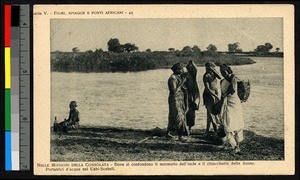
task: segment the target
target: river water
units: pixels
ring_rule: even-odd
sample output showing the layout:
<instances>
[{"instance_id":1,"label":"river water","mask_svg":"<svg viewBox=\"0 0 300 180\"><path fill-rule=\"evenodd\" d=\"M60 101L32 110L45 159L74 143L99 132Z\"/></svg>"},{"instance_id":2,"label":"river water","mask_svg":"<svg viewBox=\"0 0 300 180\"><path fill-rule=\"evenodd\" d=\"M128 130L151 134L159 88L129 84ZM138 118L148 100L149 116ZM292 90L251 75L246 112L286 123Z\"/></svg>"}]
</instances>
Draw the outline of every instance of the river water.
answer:
<instances>
[{"instance_id":1,"label":"river water","mask_svg":"<svg viewBox=\"0 0 300 180\"><path fill-rule=\"evenodd\" d=\"M53 123L55 115L60 121L68 117L69 106L69 101L76 100L78 104L77 108L80 112L80 123L83 125L100 126L121 127L140 129L166 128L168 121L168 90L167 81L172 72L170 69L161 69L131 73L67 73L51 72L51 123ZM242 103L245 125L245 129L253 131L261 135L269 137L283 138L284 134L283 79L283 58L253 58L257 63L250 65L236 66L232 66L235 75L244 80L250 80L251 84L251 94L247 102ZM206 110L201 101L200 110L196 112L196 124L194 128L199 129L204 129L206 125ZM202 81L202 76L205 71L204 67L198 67L198 80L201 96L204 88Z\"/></svg>"}]
</instances>

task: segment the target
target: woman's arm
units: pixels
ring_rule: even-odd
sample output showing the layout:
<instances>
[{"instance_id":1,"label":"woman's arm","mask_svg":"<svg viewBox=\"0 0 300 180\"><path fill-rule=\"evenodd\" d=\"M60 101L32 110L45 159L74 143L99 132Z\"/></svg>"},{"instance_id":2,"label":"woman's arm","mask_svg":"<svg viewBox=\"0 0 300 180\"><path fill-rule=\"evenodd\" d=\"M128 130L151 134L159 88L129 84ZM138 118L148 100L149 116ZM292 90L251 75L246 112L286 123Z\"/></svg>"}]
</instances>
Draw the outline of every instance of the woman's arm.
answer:
<instances>
[{"instance_id":1,"label":"woman's arm","mask_svg":"<svg viewBox=\"0 0 300 180\"><path fill-rule=\"evenodd\" d=\"M186 78L184 78L182 82L177 86L177 80L174 78L170 78L168 83L169 85L169 89L171 93L178 93L176 92L180 91L186 80Z\"/></svg>"},{"instance_id":2,"label":"woman's arm","mask_svg":"<svg viewBox=\"0 0 300 180\"><path fill-rule=\"evenodd\" d=\"M204 76L203 80L204 82L205 89L206 89L208 93L209 91L209 94L218 99L216 100L219 100L219 98L217 94L216 95L215 91L210 88L209 83L206 77Z\"/></svg>"}]
</instances>

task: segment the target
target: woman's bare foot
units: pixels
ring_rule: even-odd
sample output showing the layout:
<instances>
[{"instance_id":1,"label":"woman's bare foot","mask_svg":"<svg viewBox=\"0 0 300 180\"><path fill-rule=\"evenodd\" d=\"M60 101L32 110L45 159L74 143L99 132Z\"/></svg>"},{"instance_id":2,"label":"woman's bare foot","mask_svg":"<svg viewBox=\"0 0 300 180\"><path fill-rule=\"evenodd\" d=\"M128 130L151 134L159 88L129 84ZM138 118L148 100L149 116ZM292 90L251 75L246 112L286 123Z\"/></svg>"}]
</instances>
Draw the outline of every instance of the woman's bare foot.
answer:
<instances>
[{"instance_id":1,"label":"woman's bare foot","mask_svg":"<svg viewBox=\"0 0 300 180\"><path fill-rule=\"evenodd\" d=\"M167 138L174 139L176 137L172 135L171 134L169 131L166 135Z\"/></svg>"},{"instance_id":2,"label":"woman's bare foot","mask_svg":"<svg viewBox=\"0 0 300 180\"><path fill-rule=\"evenodd\" d=\"M189 137L183 136L179 136L178 139L180 141L185 142L189 140Z\"/></svg>"},{"instance_id":3,"label":"woman's bare foot","mask_svg":"<svg viewBox=\"0 0 300 180\"><path fill-rule=\"evenodd\" d=\"M229 142L227 141L226 141L221 144L223 145L217 146L220 148L226 150L230 150L231 149L232 150L233 149Z\"/></svg>"},{"instance_id":4,"label":"woman's bare foot","mask_svg":"<svg viewBox=\"0 0 300 180\"><path fill-rule=\"evenodd\" d=\"M241 155L242 154L240 149L238 145L235 149L235 154Z\"/></svg>"}]
</instances>

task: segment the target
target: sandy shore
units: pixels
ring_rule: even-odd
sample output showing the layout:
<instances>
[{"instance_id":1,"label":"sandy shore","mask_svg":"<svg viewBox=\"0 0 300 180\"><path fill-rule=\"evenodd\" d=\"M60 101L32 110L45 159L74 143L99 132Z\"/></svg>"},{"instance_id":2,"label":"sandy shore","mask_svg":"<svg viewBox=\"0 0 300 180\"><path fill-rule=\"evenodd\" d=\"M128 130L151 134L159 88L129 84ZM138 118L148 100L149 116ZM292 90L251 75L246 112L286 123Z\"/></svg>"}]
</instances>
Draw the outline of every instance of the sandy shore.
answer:
<instances>
[{"instance_id":1,"label":"sandy shore","mask_svg":"<svg viewBox=\"0 0 300 180\"><path fill-rule=\"evenodd\" d=\"M163 136L165 131L158 128L150 130L144 130L106 127L83 127L79 130L75 131L70 131L64 134L52 132L51 137L51 161L161 161L191 161L214 160L284 160L284 143L283 139L270 138L261 136L249 131L244 131L244 140L241 145L242 154L238 155L233 153L229 150L220 147L218 138L212 135L208 138L203 137L204 130L194 129L189 142L184 142L167 138Z\"/></svg>"}]
</instances>

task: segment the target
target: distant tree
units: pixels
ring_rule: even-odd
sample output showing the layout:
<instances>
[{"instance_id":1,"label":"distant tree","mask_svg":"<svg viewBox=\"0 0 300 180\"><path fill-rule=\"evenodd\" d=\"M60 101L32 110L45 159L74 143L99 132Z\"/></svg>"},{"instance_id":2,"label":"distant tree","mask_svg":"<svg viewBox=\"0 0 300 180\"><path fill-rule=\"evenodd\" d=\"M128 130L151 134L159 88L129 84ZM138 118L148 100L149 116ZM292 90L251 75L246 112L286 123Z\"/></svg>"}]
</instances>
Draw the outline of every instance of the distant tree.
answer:
<instances>
[{"instance_id":1,"label":"distant tree","mask_svg":"<svg viewBox=\"0 0 300 180\"><path fill-rule=\"evenodd\" d=\"M242 53L243 52L242 49L236 49L235 52L238 53Z\"/></svg>"},{"instance_id":2,"label":"distant tree","mask_svg":"<svg viewBox=\"0 0 300 180\"><path fill-rule=\"evenodd\" d=\"M187 46L183 47L183 49L181 51L180 55L184 57L185 56L191 56L192 52L192 48L190 46Z\"/></svg>"},{"instance_id":3,"label":"distant tree","mask_svg":"<svg viewBox=\"0 0 300 180\"><path fill-rule=\"evenodd\" d=\"M110 39L107 44L108 46L108 51L118 53L123 52L123 48L120 43L119 40L120 39L114 38L112 39Z\"/></svg>"},{"instance_id":4,"label":"distant tree","mask_svg":"<svg viewBox=\"0 0 300 180\"><path fill-rule=\"evenodd\" d=\"M280 48L277 47L276 49L276 53L278 53L280 49Z\"/></svg>"},{"instance_id":5,"label":"distant tree","mask_svg":"<svg viewBox=\"0 0 300 180\"><path fill-rule=\"evenodd\" d=\"M79 47L74 47L73 49L72 47L72 52L74 52L75 53L81 51L77 48Z\"/></svg>"},{"instance_id":6,"label":"distant tree","mask_svg":"<svg viewBox=\"0 0 300 180\"><path fill-rule=\"evenodd\" d=\"M146 49L146 52L149 53L151 52L151 49Z\"/></svg>"},{"instance_id":7,"label":"distant tree","mask_svg":"<svg viewBox=\"0 0 300 180\"><path fill-rule=\"evenodd\" d=\"M103 51L101 48L100 49L96 49L95 52L96 53L102 53Z\"/></svg>"},{"instance_id":8,"label":"distant tree","mask_svg":"<svg viewBox=\"0 0 300 180\"><path fill-rule=\"evenodd\" d=\"M175 50L175 48L170 48L168 49L170 52L174 52Z\"/></svg>"},{"instance_id":9,"label":"distant tree","mask_svg":"<svg viewBox=\"0 0 300 180\"><path fill-rule=\"evenodd\" d=\"M256 52L261 52L265 51L266 47L263 45L259 45L259 47L258 45L256 49L253 50Z\"/></svg>"},{"instance_id":10,"label":"distant tree","mask_svg":"<svg viewBox=\"0 0 300 180\"><path fill-rule=\"evenodd\" d=\"M94 52L91 50L88 50L85 52L90 54Z\"/></svg>"},{"instance_id":11,"label":"distant tree","mask_svg":"<svg viewBox=\"0 0 300 180\"><path fill-rule=\"evenodd\" d=\"M99 58L98 61L101 61L99 60L101 56L102 59L103 53L104 51L100 48L101 49L96 49L93 54L94 57L98 57Z\"/></svg>"},{"instance_id":12,"label":"distant tree","mask_svg":"<svg viewBox=\"0 0 300 180\"><path fill-rule=\"evenodd\" d=\"M217 47L215 45L211 44L207 47L208 52L209 51L215 52L217 49Z\"/></svg>"},{"instance_id":13,"label":"distant tree","mask_svg":"<svg viewBox=\"0 0 300 180\"><path fill-rule=\"evenodd\" d=\"M192 52L192 50L190 46L185 46L182 50L182 52L188 53Z\"/></svg>"},{"instance_id":14,"label":"distant tree","mask_svg":"<svg viewBox=\"0 0 300 180\"><path fill-rule=\"evenodd\" d=\"M265 45L268 49L268 51L273 48L273 47L274 46L269 43L265 43Z\"/></svg>"},{"instance_id":15,"label":"distant tree","mask_svg":"<svg viewBox=\"0 0 300 180\"><path fill-rule=\"evenodd\" d=\"M201 49L196 45L194 45L192 49L192 51L196 53L200 53L201 51Z\"/></svg>"},{"instance_id":16,"label":"distant tree","mask_svg":"<svg viewBox=\"0 0 300 180\"><path fill-rule=\"evenodd\" d=\"M270 50L271 49L274 47L269 43L265 43L265 45L261 45L257 46L258 47L254 50L256 54L267 54Z\"/></svg>"},{"instance_id":17,"label":"distant tree","mask_svg":"<svg viewBox=\"0 0 300 180\"><path fill-rule=\"evenodd\" d=\"M180 55L180 50L175 50L174 53L178 58Z\"/></svg>"},{"instance_id":18,"label":"distant tree","mask_svg":"<svg viewBox=\"0 0 300 180\"><path fill-rule=\"evenodd\" d=\"M134 45L136 44L127 43L123 45L124 51L129 52L133 51L138 50L138 47Z\"/></svg>"},{"instance_id":19,"label":"distant tree","mask_svg":"<svg viewBox=\"0 0 300 180\"><path fill-rule=\"evenodd\" d=\"M236 43L230 44L228 44L228 52L236 52L237 48L238 50L239 44L237 41Z\"/></svg>"}]
</instances>

